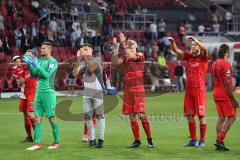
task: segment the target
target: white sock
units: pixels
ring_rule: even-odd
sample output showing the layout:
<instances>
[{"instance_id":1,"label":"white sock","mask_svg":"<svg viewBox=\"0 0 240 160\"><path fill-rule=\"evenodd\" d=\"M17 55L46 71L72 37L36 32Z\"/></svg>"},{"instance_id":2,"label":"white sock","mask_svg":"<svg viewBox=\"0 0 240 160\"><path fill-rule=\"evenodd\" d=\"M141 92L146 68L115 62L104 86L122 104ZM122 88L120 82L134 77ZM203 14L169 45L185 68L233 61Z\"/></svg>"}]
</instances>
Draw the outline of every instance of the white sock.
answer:
<instances>
[{"instance_id":1,"label":"white sock","mask_svg":"<svg viewBox=\"0 0 240 160\"><path fill-rule=\"evenodd\" d=\"M94 140L95 139L95 135L94 126L92 120L91 118L91 120L87 120L86 123L89 133L89 138L90 140Z\"/></svg>"},{"instance_id":2,"label":"white sock","mask_svg":"<svg viewBox=\"0 0 240 160\"><path fill-rule=\"evenodd\" d=\"M98 130L98 139L100 139L104 140L105 125L105 118L102 118L97 120Z\"/></svg>"}]
</instances>

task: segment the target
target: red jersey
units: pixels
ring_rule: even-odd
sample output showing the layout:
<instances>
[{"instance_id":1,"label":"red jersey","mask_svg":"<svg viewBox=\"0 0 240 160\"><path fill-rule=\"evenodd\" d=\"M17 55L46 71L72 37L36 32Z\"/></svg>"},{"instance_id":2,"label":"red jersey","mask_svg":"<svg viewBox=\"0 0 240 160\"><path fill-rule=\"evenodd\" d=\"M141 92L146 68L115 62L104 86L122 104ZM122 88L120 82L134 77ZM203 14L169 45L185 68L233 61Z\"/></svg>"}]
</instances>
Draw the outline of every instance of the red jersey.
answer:
<instances>
[{"instance_id":1,"label":"red jersey","mask_svg":"<svg viewBox=\"0 0 240 160\"><path fill-rule=\"evenodd\" d=\"M24 78L24 70L23 66L13 66L11 73L11 74L15 75L17 79Z\"/></svg>"},{"instance_id":2,"label":"red jersey","mask_svg":"<svg viewBox=\"0 0 240 160\"><path fill-rule=\"evenodd\" d=\"M37 83L37 78L34 78L30 76L30 73L28 68L26 68L28 67L24 68L24 77L25 81L24 85L25 83L24 91L24 95L28 96L35 95Z\"/></svg>"},{"instance_id":3,"label":"red jersey","mask_svg":"<svg viewBox=\"0 0 240 160\"><path fill-rule=\"evenodd\" d=\"M136 61L125 56L123 59L124 63L124 78L125 86L126 88L139 86L143 85L143 81L144 65L144 55L141 53L137 53L136 56L138 57Z\"/></svg>"},{"instance_id":4,"label":"red jersey","mask_svg":"<svg viewBox=\"0 0 240 160\"><path fill-rule=\"evenodd\" d=\"M186 86L188 88L205 88L206 80L206 74L208 66L208 58L203 56L194 56L191 54L185 51L183 59L187 61L187 72L186 77L187 75Z\"/></svg>"},{"instance_id":5,"label":"red jersey","mask_svg":"<svg viewBox=\"0 0 240 160\"><path fill-rule=\"evenodd\" d=\"M224 59L219 59L215 61L212 66L213 80L214 89L213 90L213 94L214 100L230 100L230 99L224 86L224 80L228 80L229 83L233 91L232 80L232 70L230 64Z\"/></svg>"}]
</instances>

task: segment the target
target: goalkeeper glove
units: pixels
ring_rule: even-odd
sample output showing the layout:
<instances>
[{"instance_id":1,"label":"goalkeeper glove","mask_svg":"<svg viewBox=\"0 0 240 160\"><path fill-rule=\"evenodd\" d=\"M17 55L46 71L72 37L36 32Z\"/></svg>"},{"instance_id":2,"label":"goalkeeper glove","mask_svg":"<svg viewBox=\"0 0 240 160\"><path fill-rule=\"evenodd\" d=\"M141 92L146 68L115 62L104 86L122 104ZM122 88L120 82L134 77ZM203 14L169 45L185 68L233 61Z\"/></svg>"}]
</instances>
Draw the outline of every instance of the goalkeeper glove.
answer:
<instances>
[{"instance_id":1,"label":"goalkeeper glove","mask_svg":"<svg viewBox=\"0 0 240 160\"><path fill-rule=\"evenodd\" d=\"M29 66L32 62L32 58L27 54L24 54L23 59L23 61L27 63Z\"/></svg>"},{"instance_id":2,"label":"goalkeeper glove","mask_svg":"<svg viewBox=\"0 0 240 160\"><path fill-rule=\"evenodd\" d=\"M31 57L32 61L31 64L37 69L41 68L40 67L40 65L39 65L37 57L33 57L32 59Z\"/></svg>"}]
</instances>

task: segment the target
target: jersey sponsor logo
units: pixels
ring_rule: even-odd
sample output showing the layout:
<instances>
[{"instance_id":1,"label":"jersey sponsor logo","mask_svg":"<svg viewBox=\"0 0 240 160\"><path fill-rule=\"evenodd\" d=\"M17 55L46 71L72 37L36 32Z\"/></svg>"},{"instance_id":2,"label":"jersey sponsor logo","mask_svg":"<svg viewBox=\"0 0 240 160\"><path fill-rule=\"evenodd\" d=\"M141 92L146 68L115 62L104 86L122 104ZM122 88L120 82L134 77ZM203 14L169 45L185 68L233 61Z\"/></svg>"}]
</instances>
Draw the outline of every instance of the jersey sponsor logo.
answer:
<instances>
[{"instance_id":1,"label":"jersey sponsor logo","mask_svg":"<svg viewBox=\"0 0 240 160\"><path fill-rule=\"evenodd\" d=\"M198 63L194 63L196 64L191 64L191 68L192 66L194 68L199 66L201 64Z\"/></svg>"}]
</instances>

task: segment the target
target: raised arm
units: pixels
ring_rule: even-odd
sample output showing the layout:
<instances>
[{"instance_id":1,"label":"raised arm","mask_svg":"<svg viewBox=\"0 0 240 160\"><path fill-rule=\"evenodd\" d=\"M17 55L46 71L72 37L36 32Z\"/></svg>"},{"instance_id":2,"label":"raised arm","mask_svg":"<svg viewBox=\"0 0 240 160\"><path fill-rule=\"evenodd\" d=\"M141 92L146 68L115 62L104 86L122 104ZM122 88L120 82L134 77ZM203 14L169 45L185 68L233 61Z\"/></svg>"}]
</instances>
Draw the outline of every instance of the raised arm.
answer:
<instances>
[{"instance_id":1,"label":"raised arm","mask_svg":"<svg viewBox=\"0 0 240 160\"><path fill-rule=\"evenodd\" d=\"M205 54L205 56L208 56L208 49L204 43L200 41L196 38L192 36L188 36L186 37L189 41L193 41L205 52L202 54Z\"/></svg>"},{"instance_id":2,"label":"raised arm","mask_svg":"<svg viewBox=\"0 0 240 160\"><path fill-rule=\"evenodd\" d=\"M119 53L119 49L120 43L121 43L124 47L125 41L126 39L122 33L120 33L120 42L119 44L117 41L115 36L113 39L114 46L115 44L116 46L116 47L114 51L114 55L112 57L112 62L114 65L118 65L123 63L123 59L121 57L120 59L118 55Z\"/></svg>"},{"instance_id":3,"label":"raised arm","mask_svg":"<svg viewBox=\"0 0 240 160\"><path fill-rule=\"evenodd\" d=\"M46 71L45 69L40 67L39 69L38 67L38 75L42 77L43 78L48 79L50 77L57 71L58 65L57 61L54 61L50 62L50 63Z\"/></svg>"},{"instance_id":4,"label":"raised arm","mask_svg":"<svg viewBox=\"0 0 240 160\"><path fill-rule=\"evenodd\" d=\"M178 48L174 39L175 38L170 37L168 38L171 43L172 48L175 53L180 57L183 57L184 53L181 49Z\"/></svg>"},{"instance_id":5,"label":"raised arm","mask_svg":"<svg viewBox=\"0 0 240 160\"><path fill-rule=\"evenodd\" d=\"M28 66L30 74L30 76L34 78L35 77L37 77L38 73L36 68L34 68L31 64L29 65Z\"/></svg>"},{"instance_id":6,"label":"raised arm","mask_svg":"<svg viewBox=\"0 0 240 160\"><path fill-rule=\"evenodd\" d=\"M74 77L76 77L78 74L80 69L80 65L82 58L81 53L80 55L80 50L78 50L77 55L77 60L76 64L75 64L72 72Z\"/></svg>"}]
</instances>

